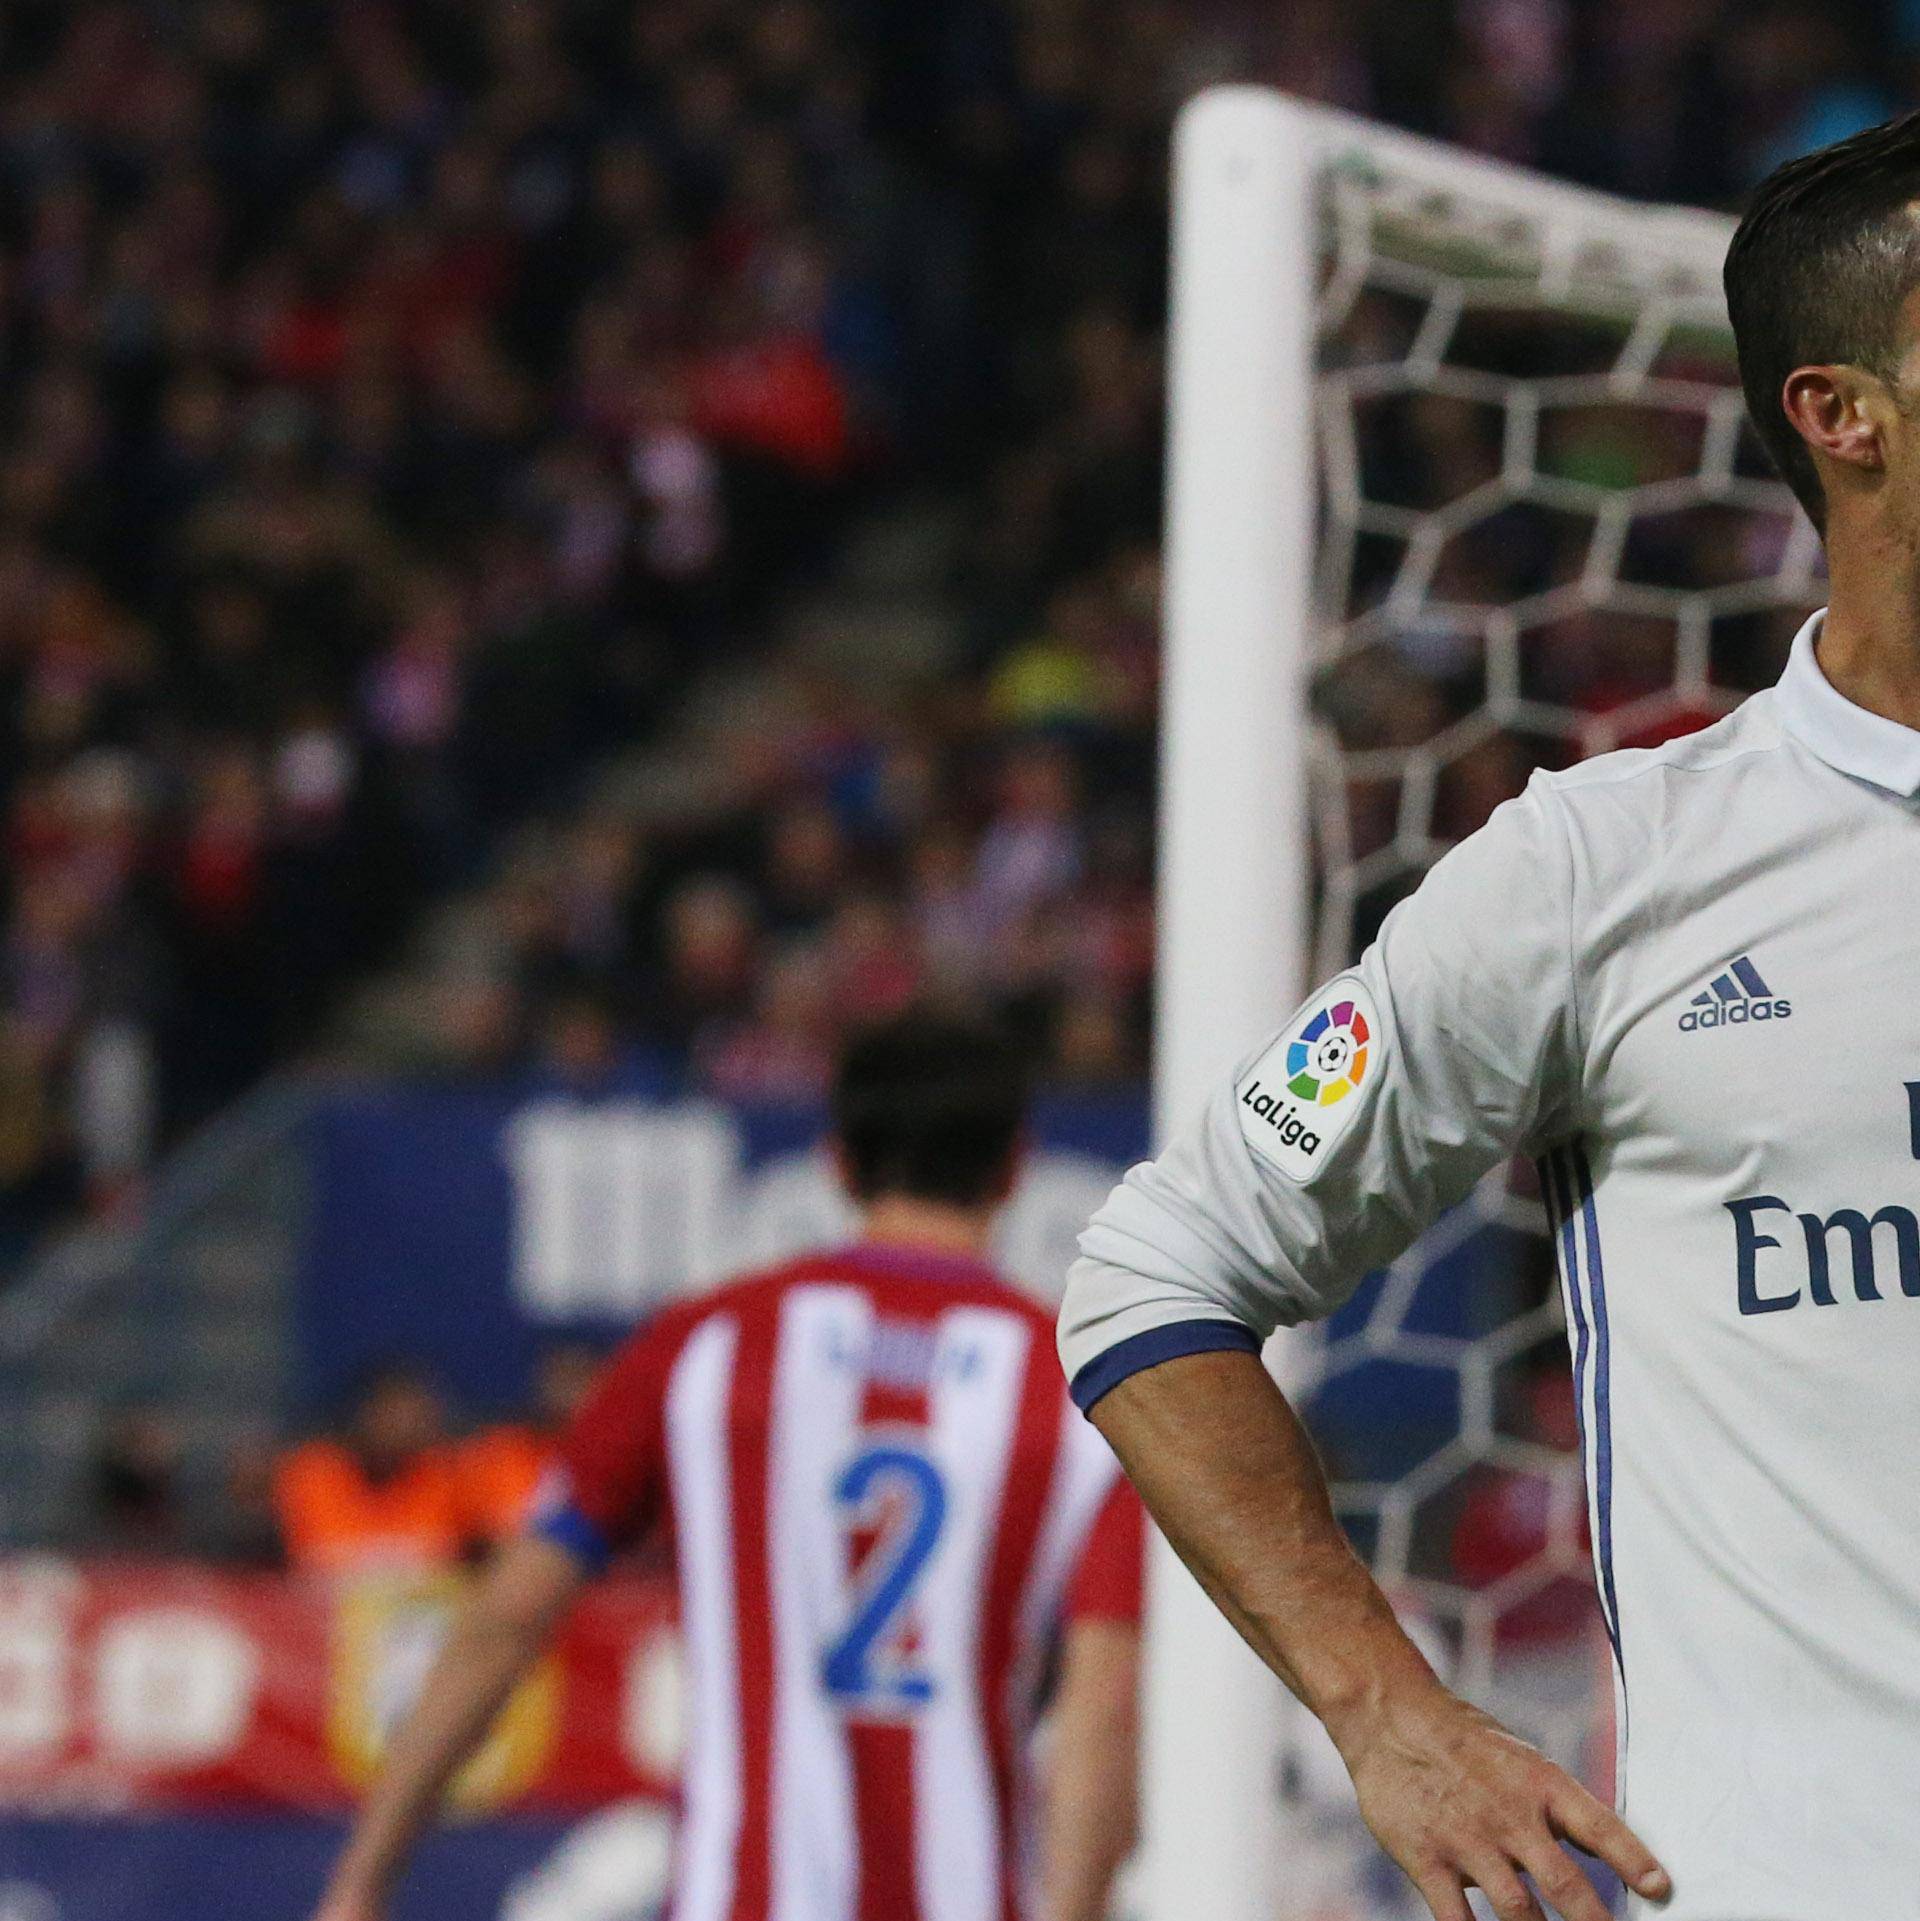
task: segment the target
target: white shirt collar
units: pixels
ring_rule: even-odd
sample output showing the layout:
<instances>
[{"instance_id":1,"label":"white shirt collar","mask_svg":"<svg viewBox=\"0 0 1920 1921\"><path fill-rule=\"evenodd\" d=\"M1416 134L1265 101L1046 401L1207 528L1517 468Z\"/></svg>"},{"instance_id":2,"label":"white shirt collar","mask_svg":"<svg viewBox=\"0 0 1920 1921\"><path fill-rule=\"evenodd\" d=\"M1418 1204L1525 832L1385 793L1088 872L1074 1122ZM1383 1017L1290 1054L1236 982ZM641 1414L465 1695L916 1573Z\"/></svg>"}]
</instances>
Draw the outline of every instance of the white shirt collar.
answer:
<instances>
[{"instance_id":1,"label":"white shirt collar","mask_svg":"<svg viewBox=\"0 0 1920 1921\"><path fill-rule=\"evenodd\" d=\"M1920 732L1853 703L1834 688L1819 665L1814 647L1826 613L1824 609L1808 618L1793 642L1788 664L1775 690L1777 711L1787 731L1830 767L1908 798L1920 794Z\"/></svg>"}]
</instances>

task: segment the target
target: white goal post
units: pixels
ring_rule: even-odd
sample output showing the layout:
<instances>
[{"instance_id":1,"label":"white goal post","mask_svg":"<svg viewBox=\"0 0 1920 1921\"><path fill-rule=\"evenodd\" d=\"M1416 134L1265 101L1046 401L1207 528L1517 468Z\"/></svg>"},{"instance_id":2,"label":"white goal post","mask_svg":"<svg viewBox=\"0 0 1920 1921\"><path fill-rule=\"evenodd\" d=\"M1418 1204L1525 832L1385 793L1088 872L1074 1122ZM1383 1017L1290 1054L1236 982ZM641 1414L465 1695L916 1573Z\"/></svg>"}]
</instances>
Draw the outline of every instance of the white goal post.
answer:
<instances>
[{"instance_id":1,"label":"white goal post","mask_svg":"<svg viewBox=\"0 0 1920 1921\"><path fill-rule=\"evenodd\" d=\"M1175 142L1155 1124L1164 1136L1320 975L1349 960L1370 894L1424 868L1450 838L1441 803L1462 767L1522 734L1574 759L1686 712L1696 725L1738 698L1721 673L1726 636L1758 648L1818 595L1818 543L1745 445L1718 274L1732 223L1709 213L1642 206L1568 186L1249 86L1203 93L1181 114ZM1308 1896L1297 1864L1322 1839L1281 1789L1288 1704L1163 1545L1151 1575L1140 1909L1145 1921L1275 1921L1398 1913L1386 1895ZM1490 1601L1424 1576L1410 1542L1438 1474L1357 1490L1351 1511L1371 1516L1398 1591L1430 1595L1468 1690L1491 1695L1500 1604L1550 1578L1522 1570ZM1471 693L1424 722L1357 747L1311 717L1314 681L1383 647L1397 676L1403 656L1436 650ZM1543 1451L1500 1432L1499 1370L1555 1324L1557 1296L1493 1331L1454 1341L1461 1432L1445 1472L1488 1460L1537 1471ZM1409 397L1467 484L1451 499L1372 499L1360 412ZM1601 342L1572 372L1543 357L1517 374L1454 355L1465 317L1495 309L1574 320ZM1524 592L1488 598L1456 544L1499 513L1528 515L1545 559ZM1631 637L1641 679L1605 708L1536 674L1535 658L1602 643L1612 621ZM1268 1357L1288 1385L1304 1391L1322 1365L1314 1337L1280 1339ZM1600 471L1610 407L1643 424L1623 478ZM1534 1202L1501 1179L1483 1197L1483 1221L1526 1225ZM1571 1496L1556 1539L1572 1555L1585 1492ZM1385 822L1355 840L1354 795ZM1410 1300L1425 1257L1413 1251L1400 1290ZM1456 431L1435 406L1493 423Z\"/></svg>"}]
</instances>

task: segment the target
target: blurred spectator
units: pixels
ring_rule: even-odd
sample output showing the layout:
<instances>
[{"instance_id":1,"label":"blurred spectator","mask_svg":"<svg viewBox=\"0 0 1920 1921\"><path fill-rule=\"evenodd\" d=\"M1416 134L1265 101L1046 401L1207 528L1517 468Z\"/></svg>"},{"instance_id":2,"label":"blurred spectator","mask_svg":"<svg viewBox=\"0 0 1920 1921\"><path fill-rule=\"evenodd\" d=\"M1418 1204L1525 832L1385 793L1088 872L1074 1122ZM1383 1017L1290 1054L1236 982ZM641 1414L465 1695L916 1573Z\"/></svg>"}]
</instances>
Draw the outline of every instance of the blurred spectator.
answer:
<instances>
[{"instance_id":1,"label":"blurred spectator","mask_svg":"<svg viewBox=\"0 0 1920 1921\"><path fill-rule=\"evenodd\" d=\"M458 1449L457 1466L469 1533L474 1541L492 1544L515 1536L524 1525L534 1493L553 1462L558 1440L596 1378L603 1356L600 1350L584 1342L558 1342L543 1350L536 1363L534 1400L525 1420L485 1428Z\"/></svg>"},{"instance_id":2,"label":"blurred spectator","mask_svg":"<svg viewBox=\"0 0 1920 1921\"><path fill-rule=\"evenodd\" d=\"M752 895L740 884L720 876L700 876L686 882L667 899L663 917L664 950L658 979L647 996L653 1037L672 1046L686 1048L706 1025L742 1015L751 1003L760 955L760 919Z\"/></svg>"},{"instance_id":3,"label":"blurred spectator","mask_svg":"<svg viewBox=\"0 0 1920 1921\"><path fill-rule=\"evenodd\" d=\"M939 819L929 824L910 851L911 908L918 940L934 984L953 995L965 992L981 979L988 966L990 933L985 904L975 883L975 855L971 839L957 822Z\"/></svg>"},{"instance_id":4,"label":"blurred spectator","mask_svg":"<svg viewBox=\"0 0 1920 1921\"><path fill-rule=\"evenodd\" d=\"M1085 987L1072 992L1058 1011L1053 1049L1053 1076L1061 1083L1085 1089L1124 1088L1135 1084L1140 1056L1138 1038L1127 1008L1115 995L1095 987Z\"/></svg>"},{"instance_id":5,"label":"blurred spectator","mask_svg":"<svg viewBox=\"0 0 1920 1921\"><path fill-rule=\"evenodd\" d=\"M696 1070L702 1088L725 1100L752 1103L811 1102L823 1098L830 1077L836 1014L827 957L816 947L795 943L779 955L765 968L751 1013L739 1021L711 1025L696 1052Z\"/></svg>"},{"instance_id":6,"label":"blurred spectator","mask_svg":"<svg viewBox=\"0 0 1920 1921\"><path fill-rule=\"evenodd\" d=\"M92 1508L89 1535L103 1551L144 1554L179 1553L186 1541L177 1488L184 1445L176 1428L166 1414L150 1409L129 1409L112 1417L97 1441L89 1471Z\"/></svg>"},{"instance_id":7,"label":"blurred spectator","mask_svg":"<svg viewBox=\"0 0 1920 1921\"><path fill-rule=\"evenodd\" d=\"M204 1546L221 1559L262 1567L278 1566L284 1557L276 1507L277 1451L265 1434L247 1434L234 1445L226 1465L226 1476L212 1534Z\"/></svg>"},{"instance_id":8,"label":"blurred spectator","mask_svg":"<svg viewBox=\"0 0 1920 1921\"><path fill-rule=\"evenodd\" d=\"M761 884L768 927L778 935L818 933L849 886L849 854L838 817L823 799L806 795L783 806L772 818Z\"/></svg>"},{"instance_id":9,"label":"blurred spectator","mask_svg":"<svg viewBox=\"0 0 1920 1921\"><path fill-rule=\"evenodd\" d=\"M923 963L905 913L890 894L874 889L850 893L839 905L825 934L823 959L832 1000L827 1012L829 1026L834 1025L833 1010L838 1009L839 1024L867 1025L902 1012L922 991Z\"/></svg>"},{"instance_id":10,"label":"blurred spectator","mask_svg":"<svg viewBox=\"0 0 1920 1921\"><path fill-rule=\"evenodd\" d=\"M293 1448L283 1457L275 1473L273 1499L286 1561L297 1571L331 1575L371 1571L421 1571L455 1564L471 1545L469 1518L456 1454L448 1442L445 1411L437 1390L417 1371L399 1363L378 1369L355 1395L342 1433Z\"/></svg>"},{"instance_id":11,"label":"blurred spectator","mask_svg":"<svg viewBox=\"0 0 1920 1921\"><path fill-rule=\"evenodd\" d=\"M514 1064L521 1043L525 1008L514 983L493 970L461 966L445 971L428 984L420 999L431 1028L426 1041L431 1058L458 1077L486 1078L505 1074Z\"/></svg>"},{"instance_id":12,"label":"blurred spectator","mask_svg":"<svg viewBox=\"0 0 1920 1921\"><path fill-rule=\"evenodd\" d=\"M561 991L550 1004L541 1041L539 1065L548 1078L574 1096L588 1098L609 1091L621 1082L629 1051L606 998L586 987Z\"/></svg>"},{"instance_id":13,"label":"blurred spectator","mask_svg":"<svg viewBox=\"0 0 1920 1921\"><path fill-rule=\"evenodd\" d=\"M999 774L996 812L980 843L975 878L988 931L1005 936L1036 910L1059 904L1079 876L1083 854L1077 776L1073 761L1063 747L1042 741L1018 745L1005 756Z\"/></svg>"},{"instance_id":14,"label":"blurred spectator","mask_svg":"<svg viewBox=\"0 0 1920 1921\"><path fill-rule=\"evenodd\" d=\"M589 1081L640 1043L714 1088L804 1090L835 1033L918 990L987 988L1019 1012L1057 1079L1105 1081L1143 1067L1150 875L1101 855L1102 817L1152 802L1167 127L1178 96L1202 77L1261 80L1634 195L1728 201L1779 157L1887 110L1919 72L1915 8L1869 0L1443 0L1427 9L1309 0L1281 9L983 0L965 10L713 5L303 8L76 3L27 9L0 42L0 597L0 1259L76 1209L129 1206L156 1151L322 1035L351 986L458 888L473 947L423 968L411 1050L477 1075L525 1065ZM1702 716L1637 707L1669 670L1660 635L1582 634L1573 620L1538 646L1539 697L1591 721L1568 742L1490 743L1447 766L1433 827L1467 831L1541 759L1653 736ZM1436 739L1479 700L1472 635L1429 617L1329 678L1327 715L1348 746ZM821 669L797 618L896 515L944 530L900 632L898 674ZM1454 497L1498 470L1503 441L1487 410L1427 395L1381 404L1362 433L1369 494L1410 504ZM1470 606L1578 573L1577 541L1508 523L1449 546L1435 586ZM1542 427L1543 467L1605 486L1661 477L1686 450L1582 408ZM1692 526L1636 538L1633 563L1666 587L1711 575L1735 532ZM1713 636L1721 684L1753 685L1780 642L1767 617ZM1400 835L1399 788L1371 775L1348 795L1357 857ZM680 772L671 794L597 781L604 764L647 747ZM1361 307L1352 351L1371 361L1396 354L1390 304ZM1383 593L1386 562L1370 555L1356 591ZM952 635L907 665L919 626Z\"/></svg>"}]
</instances>

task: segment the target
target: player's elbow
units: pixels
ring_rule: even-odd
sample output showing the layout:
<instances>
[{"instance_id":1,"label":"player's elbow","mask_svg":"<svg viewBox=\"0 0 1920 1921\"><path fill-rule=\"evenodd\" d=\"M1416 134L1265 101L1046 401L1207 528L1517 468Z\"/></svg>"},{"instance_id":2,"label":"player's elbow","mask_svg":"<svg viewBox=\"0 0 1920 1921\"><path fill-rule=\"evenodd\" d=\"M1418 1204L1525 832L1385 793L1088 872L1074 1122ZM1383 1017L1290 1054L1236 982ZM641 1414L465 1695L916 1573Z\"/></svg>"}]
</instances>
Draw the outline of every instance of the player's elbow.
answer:
<instances>
[{"instance_id":1,"label":"player's elbow","mask_svg":"<svg viewBox=\"0 0 1920 1921\"><path fill-rule=\"evenodd\" d=\"M1080 1238L1081 1257L1071 1267L1057 1327L1061 1360L1083 1410L1129 1373L1183 1353L1241 1344L1255 1351L1280 1315L1259 1258L1228 1252L1244 1238L1209 1220L1149 1167L1133 1170L1095 1215Z\"/></svg>"},{"instance_id":2,"label":"player's elbow","mask_svg":"<svg viewBox=\"0 0 1920 1921\"><path fill-rule=\"evenodd\" d=\"M546 1641L587 1580L586 1572L574 1558L556 1543L530 1536L506 1545L484 1575L466 1617L466 1631L471 1637L523 1648L536 1648Z\"/></svg>"},{"instance_id":3,"label":"player's elbow","mask_svg":"<svg viewBox=\"0 0 1920 1921\"><path fill-rule=\"evenodd\" d=\"M1231 1349L1258 1354L1261 1336L1234 1309L1177 1277L1149 1275L1117 1268L1088 1254L1072 1270L1058 1321L1058 1348L1074 1401L1086 1413L1130 1375L1185 1356Z\"/></svg>"}]
</instances>

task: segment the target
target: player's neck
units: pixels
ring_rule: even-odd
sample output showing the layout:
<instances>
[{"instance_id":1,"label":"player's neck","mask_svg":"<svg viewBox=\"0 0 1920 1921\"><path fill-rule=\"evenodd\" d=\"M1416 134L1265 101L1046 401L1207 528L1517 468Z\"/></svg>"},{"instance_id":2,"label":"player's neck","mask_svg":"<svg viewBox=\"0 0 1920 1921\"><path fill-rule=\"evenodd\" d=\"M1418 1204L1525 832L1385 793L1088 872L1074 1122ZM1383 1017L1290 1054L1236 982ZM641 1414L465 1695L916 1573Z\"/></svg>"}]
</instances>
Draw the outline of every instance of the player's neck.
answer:
<instances>
[{"instance_id":1,"label":"player's neck","mask_svg":"<svg viewBox=\"0 0 1920 1921\"><path fill-rule=\"evenodd\" d=\"M864 1212L861 1238L867 1243L975 1259L986 1257L994 1209L967 1209L900 1195L877 1198Z\"/></svg>"},{"instance_id":2,"label":"player's neck","mask_svg":"<svg viewBox=\"0 0 1920 1921\"><path fill-rule=\"evenodd\" d=\"M1885 541L1829 542L1830 604L1817 647L1818 664L1830 684L1850 702L1904 725L1920 730L1920 571L1906 542Z\"/></svg>"}]
</instances>

